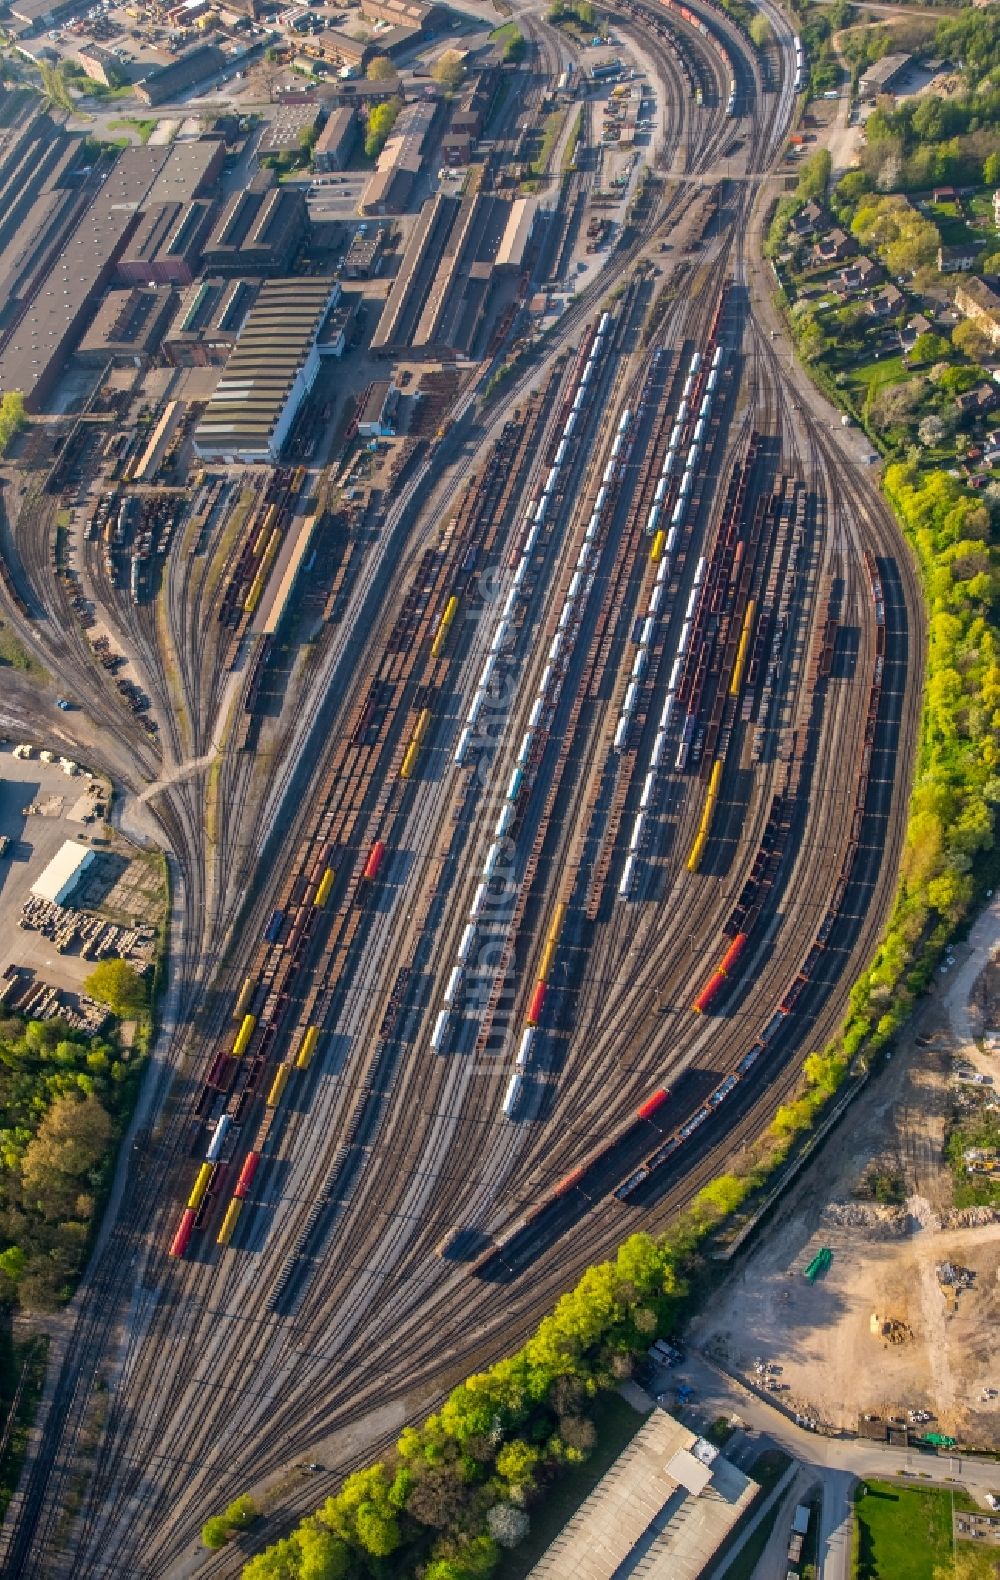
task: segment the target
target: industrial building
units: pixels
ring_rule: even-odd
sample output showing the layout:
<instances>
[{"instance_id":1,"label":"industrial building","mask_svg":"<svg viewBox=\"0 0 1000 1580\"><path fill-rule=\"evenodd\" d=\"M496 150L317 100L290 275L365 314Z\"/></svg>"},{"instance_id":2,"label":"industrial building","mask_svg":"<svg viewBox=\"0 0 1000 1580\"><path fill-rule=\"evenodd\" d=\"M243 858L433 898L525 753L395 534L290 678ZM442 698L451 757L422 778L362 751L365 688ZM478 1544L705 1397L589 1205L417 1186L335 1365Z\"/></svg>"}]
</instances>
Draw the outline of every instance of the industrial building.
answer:
<instances>
[{"instance_id":1,"label":"industrial building","mask_svg":"<svg viewBox=\"0 0 1000 1580\"><path fill-rule=\"evenodd\" d=\"M370 386L358 417L358 435L366 439L389 436L394 433L395 416L398 405L399 393L390 380L378 380Z\"/></svg>"},{"instance_id":2,"label":"industrial building","mask_svg":"<svg viewBox=\"0 0 1000 1580\"><path fill-rule=\"evenodd\" d=\"M84 873L95 861L95 850L72 840L64 841L60 849L31 886L31 895L57 905L65 905Z\"/></svg>"},{"instance_id":3,"label":"industrial building","mask_svg":"<svg viewBox=\"0 0 1000 1580\"><path fill-rule=\"evenodd\" d=\"M76 52L75 59L90 79L108 87L113 87L127 80L122 64L108 49L95 42L85 45Z\"/></svg>"},{"instance_id":4,"label":"industrial building","mask_svg":"<svg viewBox=\"0 0 1000 1580\"><path fill-rule=\"evenodd\" d=\"M168 362L175 366L209 366L224 362L234 347L245 319L256 298L259 283L244 279L209 278L192 285L185 294L163 336L162 351Z\"/></svg>"},{"instance_id":5,"label":"industrial building","mask_svg":"<svg viewBox=\"0 0 1000 1580\"><path fill-rule=\"evenodd\" d=\"M389 214L402 212L408 202L415 178L423 164L425 148L438 108L437 101L421 101L404 106L378 158L376 168L363 193L360 206L364 214Z\"/></svg>"},{"instance_id":6,"label":"industrial building","mask_svg":"<svg viewBox=\"0 0 1000 1580\"><path fill-rule=\"evenodd\" d=\"M337 171L345 168L357 140L358 130L357 116L351 107L333 109L321 132L313 150L314 165L318 171Z\"/></svg>"},{"instance_id":7,"label":"industrial building","mask_svg":"<svg viewBox=\"0 0 1000 1580\"><path fill-rule=\"evenodd\" d=\"M704 1573L715 1553L760 1489L707 1442L664 1411L656 1409L529 1573L529 1580L609 1580L622 1573L641 1573L643 1580L694 1580Z\"/></svg>"},{"instance_id":8,"label":"industrial building","mask_svg":"<svg viewBox=\"0 0 1000 1580\"><path fill-rule=\"evenodd\" d=\"M497 268L508 268L519 271L523 268L526 254L533 233L537 212L537 203L533 197L515 199L510 206L510 213L495 260Z\"/></svg>"},{"instance_id":9,"label":"industrial building","mask_svg":"<svg viewBox=\"0 0 1000 1580\"><path fill-rule=\"evenodd\" d=\"M434 360L471 355L491 301L491 289L498 264L519 269L530 237L533 211L489 194L470 191L461 199L438 193L424 205L413 229L371 342L372 354L394 356L409 350L423 358Z\"/></svg>"},{"instance_id":10,"label":"industrial building","mask_svg":"<svg viewBox=\"0 0 1000 1580\"><path fill-rule=\"evenodd\" d=\"M302 277L265 282L246 321L220 380L194 432L195 449L204 460L275 464L300 406L315 380L323 352L318 342L327 317L339 298L340 284L328 279Z\"/></svg>"},{"instance_id":11,"label":"industrial building","mask_svg":"<svg viewBox=\"0 0 1000 1580\"><path fill-rule=\"evenodd\" d=\"M142 203L169 152L164 148L132 147L124 150L63 244L55 260L36 285L27 308L0 351L0 391L21 390L29 412L40 412L93 314L95 304L110 281L117 262L137 224Z\"/></svg>"},{"instance_id":12,"label":"industrial building","mask_svg":"<svg viewBox=\"0 0 1000 1580\"><path fill-rule=\"evenodd\" d=\"M203 247L203 262L206 273L281 274L287 270L306 231L308 220L305 196L298 188L276 187L251 189L236 193L229 201Z\"/></svg>"},{"instance_id":13,"label":"industrial building","mask_svg":"<svg viewBox=\"0 0 1000 1580\"><path fill-rule=\"evenodd\" d=\"M80 139L71 137L34 107L19 125L8 121L0 151L0 336L6 324L14 322L44 277L53 257L86 205L87 198L73 176L81 161ZM16 96L0 88L0 114L16 115Z\"/></svg>"},{"instance_id":14,"label":"industrial building","mask_svg":"<svg viewBox=\"0 0 1000 1580\"><path fill-rule=\"evenodd\" d=\"M172 63L149 73L135 85L135 93L147 106L159 105L223 74L228 64L226 55L217 46L205 43L197 46L181 55Z\"/></svg>"},{"instance_id":15,"label":"industrial building","mask_svg":"<svg viewBox=\"0 0 1000 1580\"><path fill-rule=\"evenodd\" d=\"M35 29L50 28L76 14L82 9L79 0L13 0L10 9L11 15L26 26Z\"/></svg>"},{"instance_id":16,"label":"industrial building","mask_svg":"<svg viewBox=\"0 0 1000 1580\"><path fill-rule=\"evenodd\" d=\"M367 279L377 274L381 265L383 251L386 243L386 227L382 226L369 227L365 235L359 230L354 232L343 266L342 273L345 278L354 279Z\"/></svg>"},{"instance_id":17,"label":"industrial building","mask_svg":"<svg viewBox=\"0 0 1000 1580\"><path fill-rule=\"evenodd\" d=\"M876 98L879 94L891 92L908 69L912 59L911 55L906 53L893 53L885 56L877 61L864 72L859 81L859 92L863 98Z\"/></svg>"},{"instance_id":18,"label":"industrial building","mask_svg":"<svg viewBox=\"0 0 1000 1580\"><path fill-rule=\"evenodd\" d=\"M395 25L418 29L426 37L442 30L446 24L448 15L447 8L441 5L426 3L422 0L362 0L361 11L365 17Z\"/></svg>"},{"instance_id":19,"label":"industrial building","mask_svg":"<svg viewBox=\"0 0 1000 1580\"><path fill-rule=\"evenodd\" d=\"M173 314L176 298L168 286L132 287L108 291L89 327L83 335L75 353L75 360L83 366L101 368L109 362L148 363L158 355L164 334Z\"/></svg>"},{"instance_id":20,"label":"industrial building","mask_svg":"<svg viewBox=\"0 0 1000 1580\"><path fill-rule=\"evenodd\" d=\"M141 221L118 262L117 277L121 284L190 284L198 271L202 250L211 226L213 206L205 200L196 200L189 203L158 203L146 209Z\"/></svg>"},{"instance_id":21,"label":"industrial building","mask_svg":"<svg viewBox=\"0 0 1000 1580\"><path fill-rule=\"evenodd\" d=\"M319 110L314 104L289 104L281 107L265 124L261 131L256 150L259 159L273 158L285 153L297 153L301 147L304 136L311 136L315 131L318 122Z\"/></svg>"},{"instance_id":22,"label":"industrial building","mask_svg":"<svg viewBox=\"0 0 1000 1580\"><path fill-rule=\"evenodd\" d=\"M186 203L197 197L215 194L225 158L225 142L218 136L179 139L170 144L167 159L146 196L145 205L172 202Z\"/></svg>"}]
</instances>

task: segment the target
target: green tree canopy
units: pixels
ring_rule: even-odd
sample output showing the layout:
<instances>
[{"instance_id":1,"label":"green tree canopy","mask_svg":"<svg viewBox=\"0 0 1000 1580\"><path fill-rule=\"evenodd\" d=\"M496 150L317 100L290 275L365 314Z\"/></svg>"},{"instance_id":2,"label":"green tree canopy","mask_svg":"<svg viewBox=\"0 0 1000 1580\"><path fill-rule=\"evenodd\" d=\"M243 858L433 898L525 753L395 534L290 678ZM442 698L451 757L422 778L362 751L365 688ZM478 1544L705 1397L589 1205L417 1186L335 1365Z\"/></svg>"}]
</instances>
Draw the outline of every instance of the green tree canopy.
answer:
<instances>
[{"instance_id":1,"label":"green tree canopy","mask_svg":"<svg viewBox=\"0 0 1000 1580\"><path fill-rule=\"evenodd\" d=\"M119 1019L131 1018L142 1013L148 1006L147 990L143 980L129 963L120 958L111 958L98 963L90 974L85 978L83 986L85 992L98 1002L106 1004Z\"/></svg>"}]
</instances>

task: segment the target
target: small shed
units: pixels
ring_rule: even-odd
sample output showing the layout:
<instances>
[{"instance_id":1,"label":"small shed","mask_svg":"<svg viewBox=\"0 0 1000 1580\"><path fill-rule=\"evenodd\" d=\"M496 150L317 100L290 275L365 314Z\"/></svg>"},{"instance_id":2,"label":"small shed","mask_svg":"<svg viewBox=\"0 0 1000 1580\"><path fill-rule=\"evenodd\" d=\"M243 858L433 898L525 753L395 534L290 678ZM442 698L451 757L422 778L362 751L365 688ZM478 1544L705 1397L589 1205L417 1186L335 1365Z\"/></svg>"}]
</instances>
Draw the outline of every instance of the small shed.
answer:
<instances>
[{"instance_id":1,"label":"small shed","mask_svg":"<svg viewBox=\"0 0 1000 1580\"><path fill-rule=\"evenodd\" d=\"M65 904L85 871L91 866L95 858L95 851L74 840L67 840L61 847L31 887L31 892L34 896L58 905Z\"/></svg>"}]
</instances>

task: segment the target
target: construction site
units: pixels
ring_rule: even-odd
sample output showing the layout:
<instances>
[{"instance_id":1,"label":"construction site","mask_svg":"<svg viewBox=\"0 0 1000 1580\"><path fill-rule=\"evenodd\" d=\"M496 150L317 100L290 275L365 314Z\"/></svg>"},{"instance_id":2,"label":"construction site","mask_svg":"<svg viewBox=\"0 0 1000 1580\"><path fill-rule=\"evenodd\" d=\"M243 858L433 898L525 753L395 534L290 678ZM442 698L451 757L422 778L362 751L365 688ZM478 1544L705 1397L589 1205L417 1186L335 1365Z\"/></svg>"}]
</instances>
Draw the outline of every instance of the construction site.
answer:
<instances>
[{"instance_id":1,"label":"construction site","mask_svg":"<svg viewBox=\"0 0 1000 1580\"><path fill-rule=\"evenodd\" d=\"M865 1099L832 1134L802 1174L799 1187L749 1252L743 1254L708 1310L696 1321L690 1339L815 1430L846 1430L905 1447L921 1439L988 1449L1000 1446L1000 1392L995 1385L995 1334L1000 1315L1000 1213L981 1178L996 1167L991 1148L949 1148L949 1138L969 1121L992 1124L995 1009L1000 1008L1000 963L988 953L984 965L973 953L932 999L885 1070L872 1076Z\"/></svg>"}]
</instances>

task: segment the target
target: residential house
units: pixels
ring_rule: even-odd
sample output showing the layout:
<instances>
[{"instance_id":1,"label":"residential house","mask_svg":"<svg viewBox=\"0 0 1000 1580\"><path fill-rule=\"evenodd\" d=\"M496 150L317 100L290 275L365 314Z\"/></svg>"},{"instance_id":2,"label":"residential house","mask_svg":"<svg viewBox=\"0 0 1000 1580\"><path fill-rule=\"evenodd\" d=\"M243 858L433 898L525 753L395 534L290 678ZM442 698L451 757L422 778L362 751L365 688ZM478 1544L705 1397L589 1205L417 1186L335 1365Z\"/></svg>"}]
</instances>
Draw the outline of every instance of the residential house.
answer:
<instances>
[{"instance_id":1,"label":"residential house","mask_svg":"<svg viewBox=\"0 0 1000 1580\"><path fill-rule=\"evenodd\" d=\"M955 295L955 307L968 319L974 322L995 348L1000 347L1000 293L984 280L974 277L958 286Z\"/></svg>"},{"instance_id":2,"label":"residential house","mask_svg":"<svg viewBox=\"0 0 1000 1580\"><path fill-rule=\"evenodd\" d=\"M832 263L854 255L857 251L857 244L853 238L838 227L815 243L814 254L817 260L822 263Z\"/></svg>"},{"instance_id":3,"label":"residential house","mask_svg":"<svg viewBox=\"0 0 1000 1580\"><path fill-rule=\"evenodd\" d=\"M931 332L933 328L932 322L923 314L919 313L912 317L900 332L900 339L905 349L910 348L922 334Z\"/></svg>"},{"instance_id":4,"label":"residential house","mask_svg":"<svg viewBox=\"0 0 1000 1580\"><path fill-rule=\"evenodd\" d=\"M994 224L997 231L1000 232L1000 188L993 193L993 204Z\"/></svg>"},{"instance_id":5,"label":"residential house","mask_svg":"<svg viewBox=\"0 0 1000 1580\"><path fill-rule=\"evenodd\" d=\"M828 217L822 207L814 200L810 200L805 206L794 215L790 223L790 228L794 234L802 237L813 234L823 225L827 222Z\"/></svg>"},{"instance_id":6,"label":"residential house","mask_svg":"<svg viewBox=\"0 0 1000 1580\"><path fill-rule=\"evenodd\" d=\"M957 396L955 404L960 416L982 416L994 410L1000 403L1000 389L993 383L985 382L972 390Z\"/></svg>"},{"instance_id":7,"label":"residential house","mask_svg":"<svg viewBox=\"0 0 1000 1580\"><path fill-rule=\"evenodd\" d=\"M881 277L881 268L866 255L862 255L844 267L840 272L839 277L846 291L853 291L873 286Z\"/></svg>"},{"instance_id":8,"label":"residential house","mask_svg":"<svg viewBox=\"0 0 1000 1580\"><path fill-rule=\"evenodd\" d=\"M979 245L975 243L967 243L955 246L939 246L937 257L937 265L940 273L969 272L974 268L979 254Z\"/></svg>"},{"instance_id":9,"label":"residential house","mask_svg":"<svg viewBox=\"0 0 1000 1580\"><path fill-rule=\"evenodd\" d=\"M882 318L890 317L894 314L900 312L904 303L903 293L892 283L888 283L871 299L870 310L874 316Z\"/></svg>"}]
</instances>

